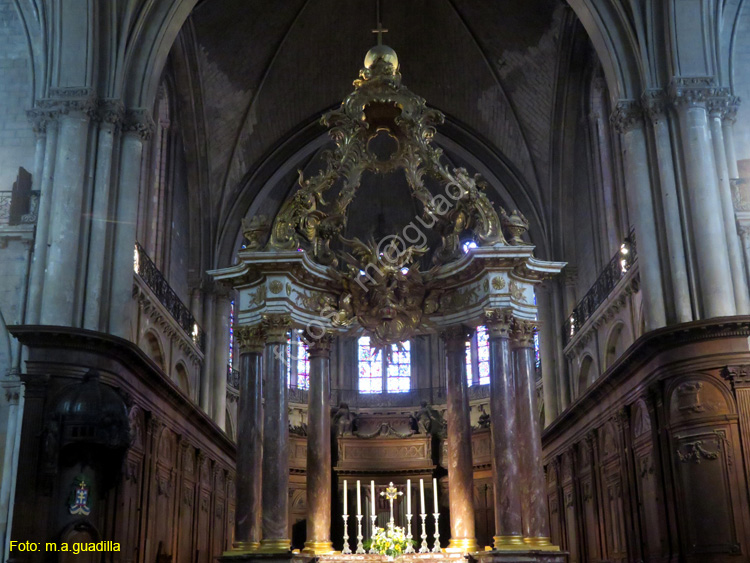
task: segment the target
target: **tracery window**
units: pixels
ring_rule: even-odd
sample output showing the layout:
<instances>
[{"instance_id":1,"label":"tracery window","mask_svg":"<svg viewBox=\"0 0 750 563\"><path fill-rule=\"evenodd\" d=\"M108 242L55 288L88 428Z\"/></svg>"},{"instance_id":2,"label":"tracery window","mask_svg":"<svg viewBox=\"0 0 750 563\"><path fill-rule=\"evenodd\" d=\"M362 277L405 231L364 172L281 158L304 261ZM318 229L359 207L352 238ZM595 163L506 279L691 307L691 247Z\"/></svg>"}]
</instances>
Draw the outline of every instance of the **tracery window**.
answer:
<instances>
[{"instance_id":1,"label":"tracery window","mask_svg":"<svg viewBox=\"0 0 750 563\"><path fill-rule=\"evenodd\" d=\"M466 341L466 360L467 380L468 386L489 384L490 380L489 349L489 335L486 326L479 326L470 340Z\"/></svg>"},{"instance_id":2,"label":"tracery window","mask_svg":"<svg viewBox=\"0 0 750 563\"><path fill-rule=\"evenodd\" d=\"M287 339L286 356L287 378L287 383L289 387L296 387L302 389L309 389L309 380L310 362L308 346L300 336L299 331L293 329Z\"/></svg>"},{"instance_id":3,"label":"tracery window","mask_svg":"<svg viewBox=\"0 0 750 563\"><path fill-rule=\"evenodd\" d=\"M399 393L408 392L411 387L411 372L410 341L404 341L399 345L393 344L391 350L391 357L387 359L381 350L371 348L369 336L363 336L358 339L359 393Z\"/></svg>"}]
</instances>

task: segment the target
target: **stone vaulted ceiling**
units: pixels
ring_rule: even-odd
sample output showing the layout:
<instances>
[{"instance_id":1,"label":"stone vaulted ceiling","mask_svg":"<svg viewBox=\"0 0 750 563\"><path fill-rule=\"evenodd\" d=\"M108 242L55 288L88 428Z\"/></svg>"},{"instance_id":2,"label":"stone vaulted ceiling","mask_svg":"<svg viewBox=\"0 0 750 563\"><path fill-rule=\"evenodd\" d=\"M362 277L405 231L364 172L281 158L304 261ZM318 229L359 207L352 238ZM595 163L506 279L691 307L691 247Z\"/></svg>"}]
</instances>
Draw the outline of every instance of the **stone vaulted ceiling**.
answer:
<instances>
[{"instance_id":1,"label":"stone vaulted ceiling","mask_svg":"<svg viewBox=\"0 0 750 563\"><path fill-rule=\"evenodd\" d=\"M204 121L207 178L214 218L220 223L226 218L246 177L270 152L344 98L361 68L364 54L374 44L375 0L286 0L279 2L240 0L205 0L196 7L189 21L196 87L200 88L201 107L196 110ZM405 84L515 167L531 201L540 206L548 179L550 134L560 38L565 7L560 0L382 0L382 24L390 30L383 40L398 52Z\"/></svg>"}]
</instances>

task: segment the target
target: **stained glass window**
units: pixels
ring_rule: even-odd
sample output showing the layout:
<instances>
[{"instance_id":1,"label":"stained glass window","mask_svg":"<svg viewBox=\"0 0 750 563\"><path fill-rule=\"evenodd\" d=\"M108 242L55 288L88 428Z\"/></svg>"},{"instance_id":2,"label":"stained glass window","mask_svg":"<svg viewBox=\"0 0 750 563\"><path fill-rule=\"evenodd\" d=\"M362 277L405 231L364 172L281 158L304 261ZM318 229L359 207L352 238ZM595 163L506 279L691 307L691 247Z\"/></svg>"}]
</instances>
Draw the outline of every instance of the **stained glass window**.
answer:
<instances>
[{"instance_id":1,"label":"stained glass window","mask_svg":"<svg viewBox=\"0 0 750 563\"><path fill-rule=\"evenodd\" d=\"M296 357L297 379L297 387L303 389L309 389L309 374L310 362L308 348L308 346L298 335L297 340Z\"/></svg>"},{"instance_id":2,"label":"stained glass window","mask_svg":"<svg viewBox=\"0 0 750 563\"><path fill-rule=\"evenodd\" d=\"M489 337L487 328L484 326L478 326L474 335L466 344L466 360L467 382L469 386L489 384L490 380L489 345Z\"/></svg>"},{"instance_id":3,"label":"stained glass window","mask_svg":"<svg viewBox=\"0 0 750 563\"><path fill-rule=\"evenodd\" d=\"M479 382L480 385L489 384L490 380L490 351L488 329L484 326L479 326L476 331L475 337L477 341L477 358Z\"/></svg>"},{"instance_id":4,"label":"stained glass window","mask_svg":"<svg viewBox=\"0 0 750 563\"><path fill-rule=\"evenodd\" d=\"M383 391L382 370L382 351L370 348L370 337L364 336L358 340L359 391L362 393L379 393Z\"/></svg>"},{"instance_id":5,"label":"stained glass window","mask_svg":"<svg viewBox=\"0 0 750 563\"><path fill-rule=\"evenodd\" d=\"M383 392L394 393L409 392L411 383L410 342L402 342L400 350L398 345L393 344L390 359L385 359L382 351L370 348L370 340L369 336L362 336L358 342L359 393L379 393Z\"/></svg>"},{"instance_id":6,"label":"stained glass window","mask_svg":"<svg viewBox=\"0 0 750 563\"><path fill-rule=\"evenodd\" d=\"M234 366L233 358L234 346L234 313L235 303L233 299L230 303L229 331L229 368L231 372Z\"/></svg>"},{"instance_id":7,"label":"stained glass window","mask_svg":"<svg viewBox=\"0 0 750 563\"><path fill-rule=\"evenodd\" d=\"M408 392L410 388L411 376L410 351L410 343L407 341L401 344L401 348L397 345L392 345L391 357L387 364L387 376L386 389L388 393L397 393Z\"/></svg>"},{"instance_id":8,"label":"stained glass window","mask_svg":"<svg viewBox=\"0 0 750 563\"><path fill-rule=\"evenodd\" d=\"M308 346L301 338L299 332L295 330L291 332L291 336L287 337L286 358L287 384L291 387L295 387L305 389L309 389L309 366L310 362L309 357Z\"/></svg>"}]
</instances>

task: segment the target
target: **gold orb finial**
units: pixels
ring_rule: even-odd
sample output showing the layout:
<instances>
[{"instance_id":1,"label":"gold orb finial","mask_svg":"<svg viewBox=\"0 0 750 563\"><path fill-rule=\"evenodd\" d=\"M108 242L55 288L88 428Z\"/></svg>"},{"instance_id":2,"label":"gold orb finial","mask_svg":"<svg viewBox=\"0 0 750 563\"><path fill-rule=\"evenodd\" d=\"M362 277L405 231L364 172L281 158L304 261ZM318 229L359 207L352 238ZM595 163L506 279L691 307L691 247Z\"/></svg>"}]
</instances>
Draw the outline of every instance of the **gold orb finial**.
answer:
<instances>
[{"instance_id":1,"label":"gold orb finial","mask_svg":"<svg viewBox=\"0 0 750 563\"><path fill-rule=\"evenodd\" d=\"M394 74L398 70L399 64L398 57L395 51L390 47L386 45L376 45L368 51L365 57L364 64L365 68L371 68L379 59L392 65Z\"/></svg>"}]
</instances>

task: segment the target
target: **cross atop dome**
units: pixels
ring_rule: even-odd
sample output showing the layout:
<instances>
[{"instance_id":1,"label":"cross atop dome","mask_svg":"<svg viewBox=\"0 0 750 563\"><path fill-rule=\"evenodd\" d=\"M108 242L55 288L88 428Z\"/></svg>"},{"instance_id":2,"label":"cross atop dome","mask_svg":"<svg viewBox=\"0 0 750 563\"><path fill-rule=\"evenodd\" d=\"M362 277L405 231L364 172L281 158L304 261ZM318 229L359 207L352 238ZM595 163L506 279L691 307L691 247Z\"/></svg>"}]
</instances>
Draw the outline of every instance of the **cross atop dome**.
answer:
<instances>
[{"instance_id":1,"label":"cross atop dome","mask_svg":"<svg viewBox=\"0 0 750 563\"><path fill-rule=\"evenodd\" d=\"M372 33L376 33L378 34L377 43L378 45L382 45L382 37L383 33L387 33L389 29L383 28L381 21L378 22L378 26L377 28L372 30Z\"/></svg>"}]
</instances>

